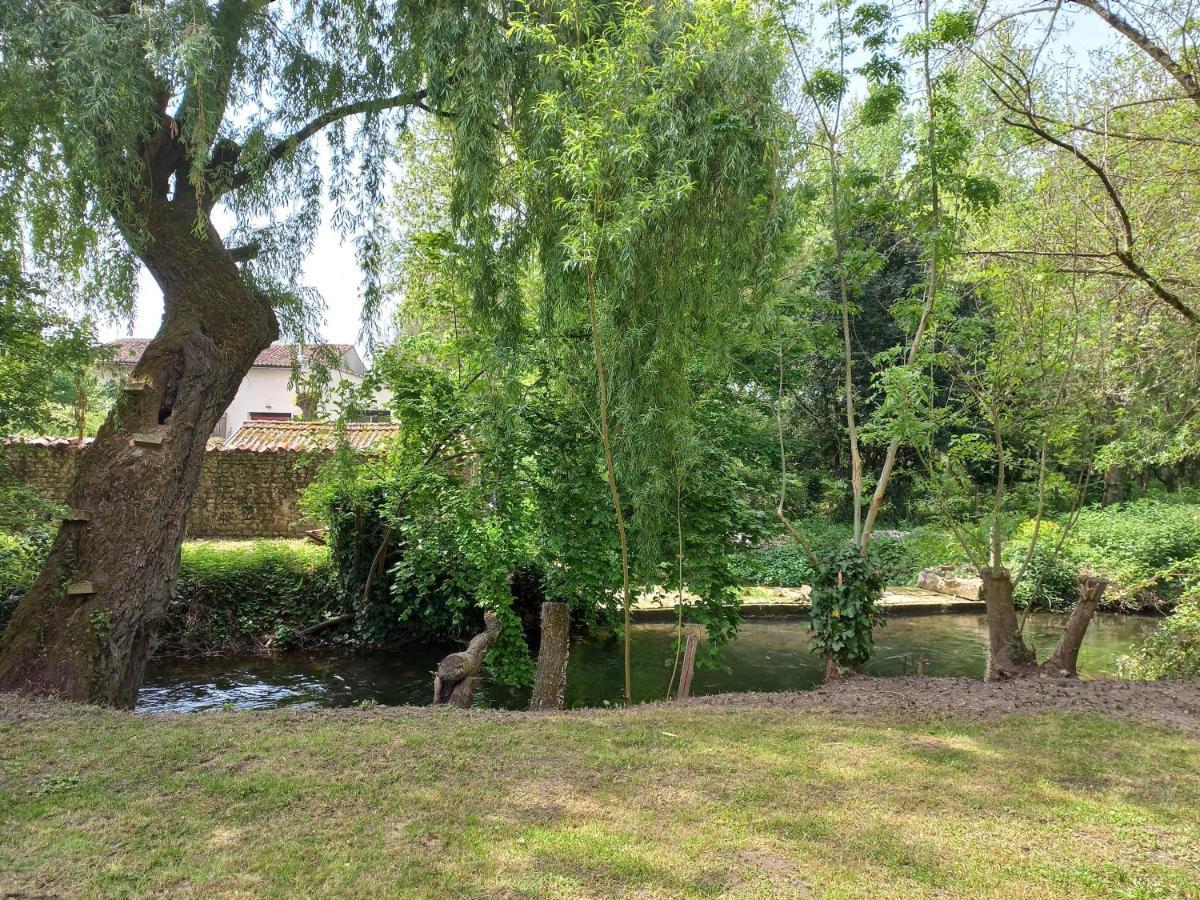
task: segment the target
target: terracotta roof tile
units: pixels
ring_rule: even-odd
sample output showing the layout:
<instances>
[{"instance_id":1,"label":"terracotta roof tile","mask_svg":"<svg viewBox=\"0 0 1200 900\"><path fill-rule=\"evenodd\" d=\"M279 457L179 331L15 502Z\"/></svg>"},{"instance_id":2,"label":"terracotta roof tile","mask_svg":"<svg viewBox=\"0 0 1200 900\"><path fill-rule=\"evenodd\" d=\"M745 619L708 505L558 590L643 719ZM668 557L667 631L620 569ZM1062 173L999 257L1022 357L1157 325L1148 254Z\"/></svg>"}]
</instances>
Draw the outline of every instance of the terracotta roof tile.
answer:
<instances>
[{"instance_id":1,"label":"terracotta roof tile","mask_svg":"<svg viewBox=\"0 0 1200 900\"><path fill-rule=\"evenodd\" d=\"M106 361L120 365L136 365L150 343L150 339L140 338L121 338L108 343L112 350ZM300 350L300 344L281 344L277 343L269 346L260 353L253 364L256 367L291 368L295 354ZM304 346L303 351L305 356L311 359L318 359L329 367L339 367L343 356L354 348L351 344L315 344Z\"/></svg>"},{"instance_id":2,"label":"terracotta roof tile","mask_svg":"<svg viewBox=\"0 0 1200 900\"><path fill-rule=\"evenodd\" d=\"M252 422L243 423L221 446L222 451L236 450L271 451L330 450L335 448L336 442L333 424L325 422ZM351 423L346 426L346 439L352 448L362 451L382 451L399 433L399 425L392 423Z\"/></svg>"}]
</instances>

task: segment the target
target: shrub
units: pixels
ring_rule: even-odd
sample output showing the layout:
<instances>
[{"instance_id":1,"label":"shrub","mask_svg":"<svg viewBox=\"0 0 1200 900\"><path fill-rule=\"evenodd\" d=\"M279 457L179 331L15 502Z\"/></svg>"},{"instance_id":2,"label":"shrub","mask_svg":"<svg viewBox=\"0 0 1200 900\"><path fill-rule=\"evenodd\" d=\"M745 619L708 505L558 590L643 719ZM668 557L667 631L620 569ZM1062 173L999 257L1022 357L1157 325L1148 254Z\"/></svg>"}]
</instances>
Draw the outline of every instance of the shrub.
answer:
<instances>
[{"instance_id":1,"label":"shrub","mask_svg":"<svg viewBox=\"0 0 1200 900\"><path fill-rule=\"evenodd\" d=\"M1019 608L1027 608L1051 610L1068 608L1074 605L1078 598L1079 567L1062 553L1055 553L1053 543L1039 541L1020 580L1015 586L1013 600ZM1020 552L1020 558L1005 560L1010 571L1018 572L1025 559L1025 547L1016 547Z\"/></svg>"},{"instance_id":2,"label":"shrub","mask_svg":"<svg viewBox=\"0 0 1200 900\"><path fill-rule=\"evenodd\" d=\"M163 649L176 654L257 649L267 645L286 646L300 630L346 611L332 576L328 549L296 540L261 540L257 541L187 541L183 546L176 595L169 604L159 637ZM52 538L47 532L35 531L17 535L0 533L0 632L26 589L39 572ZM323 632L323 640L337 635Z\"/></svg>"},{"instance_id":3,"label":"shrub","mask_svg":"<svg viewBox=\"0 0 1200 900\"><path fill-rule=\"evenodd\" d=\"M871 542L885 584L902 585L915 583L918 573L925 568L959 560L962 553L952 535L932 526L924 526L908 531L879 531ZM802 548L792 539L783 540L741 552L735 565L742 583L792 587L814 584L815 574L810 561ZM849 540L851 533L849 527L828 523L806 525L802 531L819 560L837 555L842 544Z\"/></svg>"},{"instance_id":4,"label":"shrub","mask_svg":"<svg viewBox=\"0 0 1200 900\"><path fill-rule=\"evenodd\" d=\"M840 671L858 668L871 657L874 647L874 629L882 620L880 600L885 583L877 555L871 551L865 558L854 544L845 541L834 554L820 557L821 565L814 578L811 600L810 626L814 651L823 657L832 658Z\"/></svg>"},{"instance_id":5,"label":"shrub","mask_svg":"<svg viewBox=\"0 0 1200 900\"><path fill-rule=\"evenodd\" d=\"M1188 593L1183 596L1173 612L1128 655L1118 659L1119 672L1123 677L1153 679L1200 677L1200 578L1196 578ZM1200 573L1200 556L1191 562L1191 571Z\"/></svg>"},{"instance_id":6,"label":"shrub","mask_svg":"<svg viewBox=\"0 0 1200 900\"><path fill-rule=\"evenodd\" d=\"M812 584L815 576L814 570L803 548L791 538L782 538L776 541L742 551L738 555L735 567L740 580L745 584L760 584L784 587L798 587ZM850 538L850 529L842 525L826 522L804 523L800 529L817 559L825 559L837 553L841 545Z\"/></svg>"},{"instance_id":7,"label":"shrub","mask_svg":"<svg viewBox=\"0 0 1200 900\"><path fill-rule=\"evenodd\" d=\"M1148 602L1175 599L1184 587L1175 571L1180 563L1200 554L1200 505L1160 499L1144 499L1103 508L1098 507L1083 510L1068 540L1070 555L1110 580L1108 597L1118 600L1136 599Z\"/></svg>"},{"instance_id":8,"label":"shrub","mask_svg":"<svg viewBox=\"0 0 1200 900\"><path fill-rule=\"evenodd\" d=\"M1180 499L1148 498L1124 504L1084 509L1056 555L1061 536L1061 525L1043 520L1034 554L1013 598L1021 606L1048 609L1070 607L1077 599L1077 577L1084 568L1109 580L1103 605L1140 607L1175 600L1183 589L1182 563L1200 553L1200 506ZM1034 520L1027 520L1015 530L1005 549L1005 565L1015 572L1021 567L1034 530Z\"/></svg>"},{"instance_id":9,"label":"shrub","mask_svg":"<svg viewBox=\"0 0 1200 900\"><path fill-rule=\"evenodd\" d=\"M739 554L736 563L736 571L744 584L760 584L784 587L796 587L812 584L813 574L811 563L801 547L796 542L789 541L750 549Z\"/></svg>"},{"instance_id":10,"label":"shrub","mask_svg":"<svg viewBox=\"0 0 1200 900\"><path fill-rule=\"evenodd\" d=\"M871 544L878 557L885 583L893 585L914 585L918 575L922 570L940 565L962 563L962 550L953 534L928 524L908 531L883 531L877 533Z\"/></svg>"},{"instance_id":11,"label":"shrub","mask_svg":"<svg viewBox=\"0 0 1200 900\"><path fill-rule=\"evenodd\" d=\"M253 541L200 541L184 543L176 595L169 605L159 639L171 652L186 653L255 649L268 645L285 646L303 629L349 610L336 588L326 548L295 540L261 540ZM321 634L327 640L335 634Z\"/></svg>"},{"instance_id":12,"label":"shrub","mask_svg":"<svg viewBox=\"0 0 1200 900\"><path fill-rule=\"evenodd\" d=\"M1015 575L1022 574L1014 589L1014 601L1019 608L1047 609L1051 610L1068 608L1076 602L1078 595L1078 576L1080 566L1068 541L1062 541L1061 527L1053 521L1043 521L1037 531L1037 542L1026 566L1029 545L1034 536L1035 520L1029 520L1019 525L1004 548L1004 565Z\"/></svg>"},{"instance_id":13,"label":"shrub","mask_svg":"<svg viewBox=\"0 0 1200 900\"><path fill-rule=\"evenodd\" d=\"M51 536L43 531L32 531L16 534L0 532L0 634L23 594L36 577L49 549Z\"/></svg>"}]
</instances>

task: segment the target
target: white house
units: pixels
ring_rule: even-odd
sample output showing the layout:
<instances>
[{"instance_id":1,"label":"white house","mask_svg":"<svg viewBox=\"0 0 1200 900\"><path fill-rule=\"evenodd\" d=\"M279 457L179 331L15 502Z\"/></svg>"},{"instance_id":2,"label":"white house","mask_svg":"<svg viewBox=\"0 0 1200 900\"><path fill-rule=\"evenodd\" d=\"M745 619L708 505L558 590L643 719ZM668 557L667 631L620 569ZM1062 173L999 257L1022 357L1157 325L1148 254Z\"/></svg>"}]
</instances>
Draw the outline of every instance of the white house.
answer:
<instances>
[{"instance_id":1,"label":"white house","mask_svg":"<svg viewBox=\"0 0 1200 900\"><path fill-rule=\"evenodd\" d=\"M303 392L298 389L297 372L300 384L312 376L317 365L323 365L329 373L328 390L334 389L341 381L362 384L366 369L355 348L348 344L324 344L305 346L294 344L272 344L259 355L244 378L237 393L213 433L213 437L225 439L247 422L282 422L319 416L327 411L319 404L312 410L302 410ZM124 338L111 342L112 353L100 368L113 376L125 378L140 359L151 340L138 338ZM382 410L371 410L369 419L388 417ZM386 393L375 397L380 407L387 401Z\"/></svg>"}]
</instances>

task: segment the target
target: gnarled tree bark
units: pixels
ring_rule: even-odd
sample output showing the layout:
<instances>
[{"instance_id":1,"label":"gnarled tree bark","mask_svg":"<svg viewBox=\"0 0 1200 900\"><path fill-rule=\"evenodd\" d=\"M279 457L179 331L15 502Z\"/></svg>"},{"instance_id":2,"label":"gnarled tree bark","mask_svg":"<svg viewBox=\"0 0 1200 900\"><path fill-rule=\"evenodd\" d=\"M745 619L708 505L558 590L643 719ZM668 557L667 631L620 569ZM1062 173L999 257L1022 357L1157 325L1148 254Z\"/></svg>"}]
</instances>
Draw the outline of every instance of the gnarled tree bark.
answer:
<instances>
[{"instance_id":1,"label":"gnarled tree bark","mask_svg":"<svg viewBox=\"0 0 1200 900\"><path fill-rule=\"evenodd\" d=\"M175 586L187 514L198 483L206 442L257 354L279 335L276 317L268 302L248 289L214 229L195 234L197 207L152 196L140 208L149 237L139 255L163 291L165 312L161 327L132 374L144 388L123 393L93 442L81 454L77 475L65 501L71 509L86 513L86 521L64 521L42 571L13 614L0 643L0 690L24 690L78 701L133 707L158 625Z\"/></svg>"},{"instance_id":2,"label":"gnarled tree bark","mask_svg":"<svg viewBox=\"0 0 1200 900\"><path fill-rule=\"evenodd\" d=\"M494 613L489 610L484 613L485 630L474 636L465 650L449 654L439 663L434 676L434 705L450 704L460 708L470 708L486 653L499 638L500 624Z\"/></svg>"},{"instance_id":3,"label":"gnarled tree bark","mask_svg":"<svg viewBox=\"0 0 1200 900\"><path fill-rule=\"evenodd\" d=\"M541 610L540 642L535 679L529 709L534 710L562 709L564 704L570 637L570 614L568 604L560 602L543 602Z\"/></svg>"}]
</instances>

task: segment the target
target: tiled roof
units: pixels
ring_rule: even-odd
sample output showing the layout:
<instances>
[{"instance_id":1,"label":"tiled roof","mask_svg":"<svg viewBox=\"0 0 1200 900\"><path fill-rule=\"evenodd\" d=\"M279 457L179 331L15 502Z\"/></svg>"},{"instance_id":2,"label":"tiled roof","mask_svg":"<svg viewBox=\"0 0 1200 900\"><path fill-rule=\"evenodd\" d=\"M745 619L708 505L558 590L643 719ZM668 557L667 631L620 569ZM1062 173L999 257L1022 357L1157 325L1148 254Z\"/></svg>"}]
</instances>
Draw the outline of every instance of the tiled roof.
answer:
<instances>
[{"instance_id":1,"label":"tiled roof","mask_svg":"<svg viewBox=\"0 0 1200 900\"><path fill-rule=\"evenodd\" d=\"M285 451L332 449L336 446L334 425L324 422L251 422L243 423L222 445L221 450ZM399 426L393 423L351 423L346 426L346 440L353 449L364 451L377 451L386 449L387 444L399 433Z\"/></svg>"},{"instance_id":2,"label":"tiled roof","mask_svg":"<svg viewBox=\"0 0 1200 900\"><path fill-rule=\"evenodd\" d=\"M336 445L333 423L324 422L264 422L252 421L245 423L226 439L210 438L206 444L206 451L250 450L258 452L316 450L334 450ZM346 427L346 440L353 449L363 451L382 451L399 432L399 426L394 423L349 423ZM77 447L81 444L77 438L68 437L18 436L0 439L0 446ZM90 444L94 438L85 436L83 444Z\"/></svg>"},{"instance_id":3,"label":"tiled roof","mask_svg":"<svg viewBox=\"0 0 1200 900\"><path fill-rule=\"evenodd\" d=\"M107 357L106 361L118 364L136 365L150 343L150 339L136 338L122 338L112 341L108 346L112 347L111 355Z\"/></svg>"},{"instance_id":4,"label":"tiled roof","mask_svg":"<svg viewBox=\"0 0 1200 900\"><path fill-rule=\"evenodd\" d=\"M108 343L113 350L106 360L112 363L132 366L137 364L150 342L150 339L138 338L121 338ZM294 356L300 351L300 344L280 344L276 343L269 346L260 353L253 363L254 367L292 368ZM349 344L316 344L304 346L303 353L306 358L319 360L329 367L339 367L343 356L354 347Z\"/></svg>"},{"instance_id":5,"label":"tiled roof","mask_svg":"<svg viewBox=\"0 0 1200 900\"><path fill-rule=\"evenodd\" d=\"M78 438L70 437L20 436L8 437L0 440L0 444L15 446L62 447L76 447L81 445ZM85 437L81 443L85 445L92 443L93 437Z\"/></svg>"}]
</instances>

